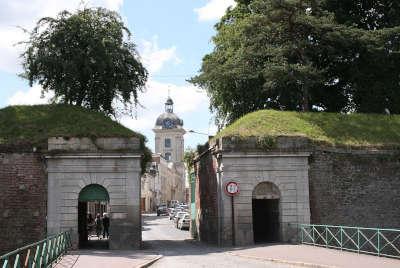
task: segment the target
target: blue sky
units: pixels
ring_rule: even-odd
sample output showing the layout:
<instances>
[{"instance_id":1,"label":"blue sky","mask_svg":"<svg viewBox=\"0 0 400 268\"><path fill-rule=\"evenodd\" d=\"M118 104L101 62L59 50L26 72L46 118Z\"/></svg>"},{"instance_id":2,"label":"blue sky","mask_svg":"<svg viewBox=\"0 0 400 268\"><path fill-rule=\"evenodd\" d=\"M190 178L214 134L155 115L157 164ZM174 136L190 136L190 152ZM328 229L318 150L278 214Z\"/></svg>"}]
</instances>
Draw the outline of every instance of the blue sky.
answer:
<instances>
[{"instance_id":1,"label":"blue sky","mask_svg":"<svg viewBox=\"0 0 400 268\"><path fill-rule=\"evenodd\" d=\"M131 129L142 132L149 138L148 146L154 150L154 136L152 131L156 118L164 109L164 104L169 92L175 103L175 111L184 121L184 128L213 135L216 129L213 122L212 116L208 110L209 102L206 93L185 81L196 73L201 65L201 60L204 55L212 50L211 38L214 34L214 25L223 14L227 7L233 4L234 0L148 0L144 1L132 0L93 0L85 2L87 6L102 6L119 12L132 34L143 62L151 74L145 92L139 95L139 100L144 107L137 110L137 118L121 117L119 121ZM17 76L21 69L18 54L23 51L23 47L13 45L17 42L25 39L23 32L16 28L16 25L31 29L37 20L44 16L54 16L61 10L76 10L80 5L81 0L12 0L0 0L0 33L2 37L0 41L0 108L12 104L27 104L46 103L51 96L40 97L40 88L37 84L30 88L28 83ZM185 134L185 145L194 147L199 143L204 143L207 139L206 135L190 134Z\"/></svg>"}]
</instances>

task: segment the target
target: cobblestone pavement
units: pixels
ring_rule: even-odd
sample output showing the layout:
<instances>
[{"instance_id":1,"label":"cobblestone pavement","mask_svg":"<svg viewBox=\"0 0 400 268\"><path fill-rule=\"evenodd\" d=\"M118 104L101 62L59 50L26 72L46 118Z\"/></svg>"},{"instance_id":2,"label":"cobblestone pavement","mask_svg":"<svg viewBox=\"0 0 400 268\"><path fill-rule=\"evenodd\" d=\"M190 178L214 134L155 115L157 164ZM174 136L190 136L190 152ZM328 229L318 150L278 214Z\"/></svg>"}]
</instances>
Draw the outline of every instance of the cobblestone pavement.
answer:
<instances>
[{"instance_id":1,"label":"cobblestone pavement","mask_svg":"<svg viewBox=\"0 0 400 268\"><path fill-rule=\"evenodd\" d=\"M156 252L164 256L150 267L175 267L173 268L188 267L192 268L199 267L227 267L231 268L238 267L288 268L297 266L276 263L268 261L240 257L231 254L225 249L207 245L197 242L191 241L189 231L185 230L180 230L174 227L172 222L166 217L159 217L151 214L143 216L143 233L144 249Z\"/></svg>"}]
</instances>

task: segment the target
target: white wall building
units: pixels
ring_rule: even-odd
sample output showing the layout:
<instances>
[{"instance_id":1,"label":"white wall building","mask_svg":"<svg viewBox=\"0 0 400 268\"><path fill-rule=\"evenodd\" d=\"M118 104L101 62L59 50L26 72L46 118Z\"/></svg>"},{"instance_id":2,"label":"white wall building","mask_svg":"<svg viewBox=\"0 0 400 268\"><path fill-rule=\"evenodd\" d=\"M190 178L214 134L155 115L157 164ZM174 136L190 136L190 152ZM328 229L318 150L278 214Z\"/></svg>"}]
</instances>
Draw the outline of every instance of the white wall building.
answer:
<instances>
[{"instance_id":1,"label":"white wall building","mask_svg":"<svg viewBox=\"0 0 400 268\"><path fill-rule=\"evenodd\" d=\"M148 171L142 178L142 210L149 211L154 211L156 206L164 203L168 203L172 200L178 200L182 202L185 200L185 169L183 161L184 151L184 135L186 132L183 128L183 122L173 111L173 101L169 96L165 104L165 112L158 117L153 131L155 132L155 152L152 163Z\"/></svg>"}]
</instances>

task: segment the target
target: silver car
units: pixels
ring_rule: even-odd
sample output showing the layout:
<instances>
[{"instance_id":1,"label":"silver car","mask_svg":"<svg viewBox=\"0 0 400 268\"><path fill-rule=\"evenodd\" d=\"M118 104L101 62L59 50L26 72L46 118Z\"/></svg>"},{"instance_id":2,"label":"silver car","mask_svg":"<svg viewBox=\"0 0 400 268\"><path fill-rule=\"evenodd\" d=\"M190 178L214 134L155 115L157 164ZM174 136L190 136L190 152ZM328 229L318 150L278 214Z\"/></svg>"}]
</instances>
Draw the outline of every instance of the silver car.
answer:
<instances>
[{"instance_id":1,"label":"silver car","mask_svg":"<svg viewBox=\"0 0 400 268\"><path fill-rule=\"evenodd\" d=\"M179 219L184 217L187 213L188 212L179 212L175 215L177 216L174 218L174 223L176 228L178 227L178 223Z\"/></svg>"},{"instance_id":2,"label":"silver car","mask_svg":"<svg viewBox=\"0 0 400 268\"><path fill-rule=\"evenodd\" d=\"M180 218L178 221L178 229L189 229L190 227L190 216L189 214L185 214L184 217Z\"/></svg>"}]
</instances>

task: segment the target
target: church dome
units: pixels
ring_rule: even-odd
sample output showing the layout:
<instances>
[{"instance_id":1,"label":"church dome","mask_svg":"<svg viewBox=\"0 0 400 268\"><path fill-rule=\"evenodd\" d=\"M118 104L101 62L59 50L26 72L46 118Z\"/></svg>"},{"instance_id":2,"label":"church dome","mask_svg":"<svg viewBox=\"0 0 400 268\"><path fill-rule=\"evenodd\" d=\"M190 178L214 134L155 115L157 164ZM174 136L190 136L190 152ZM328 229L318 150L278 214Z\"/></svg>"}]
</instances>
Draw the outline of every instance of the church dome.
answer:
<instances>
[{"instance_id":1,"label":"church dome","mask_svg":"<svg viewBox=\"0 0 400 268\"><path fill-rule=\"evenodd\" d=\"M163 128L175 128L179 126L183 127L183 120L180 119L176 114L172 113L165 112L158 117L156 121L156 126L160 126Z\"/></svg>"},{"instance_id":2,"label":"church dome","mask_svg":"<svg viewBox=\"0 0 400 268\"><path fill-rule=\"evenodd\" d=\"M165 112L162 114L157 118L155 126L164 129L169 129L178 128L183 126L183 120L179 118L176 114L173 113L173 101L169 96L165 104Z\"/></svg>"}]
</instances>

